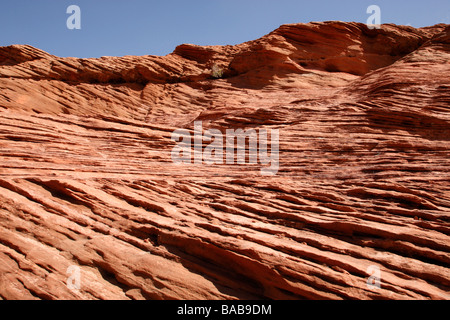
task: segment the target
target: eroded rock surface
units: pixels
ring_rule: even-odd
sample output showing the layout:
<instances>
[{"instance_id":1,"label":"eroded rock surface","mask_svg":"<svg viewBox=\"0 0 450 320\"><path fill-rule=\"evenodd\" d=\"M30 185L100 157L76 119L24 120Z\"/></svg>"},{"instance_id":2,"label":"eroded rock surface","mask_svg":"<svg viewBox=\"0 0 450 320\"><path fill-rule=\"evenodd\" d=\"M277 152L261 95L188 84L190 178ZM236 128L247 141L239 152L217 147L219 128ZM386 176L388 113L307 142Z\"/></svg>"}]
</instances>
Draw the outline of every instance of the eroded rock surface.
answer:
<instances>
[{"instance_id":1,"label":"eroded rock surface","mask_svg":"<svg viewBox=\"0 0 450 320\"><path fill-rule=\"evenodd\" d=\"M450 299L450 26L444 25L418 29L387 24L377 31L356 23L327 22L283 26L266 36L237 46L210 46L180 45L172 54L162 57L149 56L105 57L97 59L59 58L29 46L0 47L0 298L13 299ZM280 133L280 167L276 176L261 176L259 165L175 165L171 158L173 131L180 128L194 129L194 121L202 121L204 129L278 129ZM67 285L69 266L80 267L81 290L71 290ZM381 288L366 285L372 265L380 269ZM213 67L222 69L224 77L216 79L210 75Z\"/></svg>"}]
</instances>

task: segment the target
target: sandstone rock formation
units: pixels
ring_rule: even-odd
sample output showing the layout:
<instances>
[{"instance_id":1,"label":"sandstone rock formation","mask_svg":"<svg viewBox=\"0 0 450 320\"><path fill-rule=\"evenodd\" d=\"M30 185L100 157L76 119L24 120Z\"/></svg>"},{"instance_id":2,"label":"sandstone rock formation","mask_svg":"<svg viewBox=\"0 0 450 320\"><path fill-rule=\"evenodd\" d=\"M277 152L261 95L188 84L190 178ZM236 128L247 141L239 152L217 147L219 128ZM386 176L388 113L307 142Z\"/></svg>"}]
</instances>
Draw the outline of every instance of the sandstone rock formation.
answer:
<instances>
[{"instance_id":1,"label":"sandstone rock formation","mask_svg":"<svg viewBox=\"0 0 450 320\"><path fill-rule=\"evenodd\" d=\"M326 22L286 25L257 40L234 46L210 46L181 45L165 57L148 56L104 57L97 59L60 58L29 46L17 45L0 48L0 299L450 299L450 26L442 25L418 29L387 24L374 31L359 23ZM204 129L249 128L280 129L280 169L274 177L261 176L259 165L176 165L171 161L172 131L183 127L193 131L193 122L202 120ZM69 266L80 267L81 289L72 291L67 285ZM380 288L367 285L371 265L380 268ZM220 80L210 76L213 66L224 71Z\"/></svg>"}]
</instances>

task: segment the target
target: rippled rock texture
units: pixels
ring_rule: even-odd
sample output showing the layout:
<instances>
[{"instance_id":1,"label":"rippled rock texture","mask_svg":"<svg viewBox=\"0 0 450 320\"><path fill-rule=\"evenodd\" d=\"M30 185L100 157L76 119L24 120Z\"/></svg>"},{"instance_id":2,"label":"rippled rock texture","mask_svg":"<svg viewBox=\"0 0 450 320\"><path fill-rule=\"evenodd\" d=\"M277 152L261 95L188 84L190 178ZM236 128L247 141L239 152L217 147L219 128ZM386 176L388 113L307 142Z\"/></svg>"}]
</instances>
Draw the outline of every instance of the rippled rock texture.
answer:
<instances>
[{"instance_id":1,"label":"rippled rock texture","mask_svg":"<svg viewBox=\"0 0 450 320\"><path fill-rule=\"evenodd\" d=\"M357 23L329 22L285 25L260 39L234 46L210 46L181 45L165 57L148 56L104 57L97 59L59 58L29 46L18 45L0 48L0 297L4 299L450 299L450 26L444 25L418 29L387 24L377 31ZM222 165L174 164L170 155L176 143L171 139L172 132L183 127L193 133L195 121L202 121L203 129L279 129L279 172L274 176L262 176L257 165ZM79 270L79 290L68 285L74 265ZM367 284L377 276L379 287Z\"/></svg>"}]
</instances>

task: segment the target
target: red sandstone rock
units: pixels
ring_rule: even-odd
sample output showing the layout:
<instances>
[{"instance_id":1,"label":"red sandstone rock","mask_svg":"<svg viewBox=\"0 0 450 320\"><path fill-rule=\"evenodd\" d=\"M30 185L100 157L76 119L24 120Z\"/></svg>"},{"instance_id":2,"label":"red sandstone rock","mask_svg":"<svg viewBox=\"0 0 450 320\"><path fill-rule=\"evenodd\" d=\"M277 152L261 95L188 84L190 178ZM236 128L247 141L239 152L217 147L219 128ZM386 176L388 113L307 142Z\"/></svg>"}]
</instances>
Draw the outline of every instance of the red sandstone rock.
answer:
<instances>
[{"instance_id":1,"label":"red sandstone rock","mask_svg":"<svg viewBox=\"0 0 450 320\"><path fill-rule=\"evenodd\" d=\"M286 25L257 40L234 46L210 46L181 45L166 57L105 57L97 59L59 58L29 46L0 47L0 297L4 299L368 299L449 299L450 283L450 27L444 24L421 29L384 24L381 30L371 30L361 23L330 22ZM274 178L261 176L259 166L219 165L173 165L171 132L179 128L192 128L195 120L202 120L204 128L263 128L280 130L280 170ZM73 265L81 267L81 287L78 291L67 288L67 268ZM381 289L367 286L370 265L381 270ZM214 64L225 72L222 79L214 79L211 74Z\"/></svg>"}]
</instances>

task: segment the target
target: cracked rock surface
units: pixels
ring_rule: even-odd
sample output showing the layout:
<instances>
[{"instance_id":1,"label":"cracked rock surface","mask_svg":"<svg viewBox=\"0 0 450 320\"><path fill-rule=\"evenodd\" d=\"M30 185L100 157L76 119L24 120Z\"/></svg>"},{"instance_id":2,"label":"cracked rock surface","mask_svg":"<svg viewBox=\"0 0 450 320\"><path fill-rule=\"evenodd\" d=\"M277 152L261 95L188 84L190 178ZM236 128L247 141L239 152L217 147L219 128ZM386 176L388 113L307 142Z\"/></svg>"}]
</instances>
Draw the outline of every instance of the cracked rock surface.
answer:
<instances>
[{"instance_id":1,"label":"cracked rock surface","mask_svg":"<svg viewBox=\"0 0 450 320\"><path fill-rule=\"evenodd\" d=\"M148 56L104 57L96 59L60 58L24 44L0 48L0 299L450 299L450 26L444 24L419 29L388 24L374 31L359 23L326 22L286 25L257 40L234 46L201 47L184 43L165 57ZM170 156L175 145L171 133L183 127L193 133L195 121L202 121L203 129L279 129L279 170L275 176L261 176L261 165L224 165L174 164ZM74 291L67 286L69 266L80 267L80 289ZM374 266L380 269L380 288L366 285ZM210 75L212 67L223 69L223 77L216 79Z\"/></svg>"}]
</instances>

